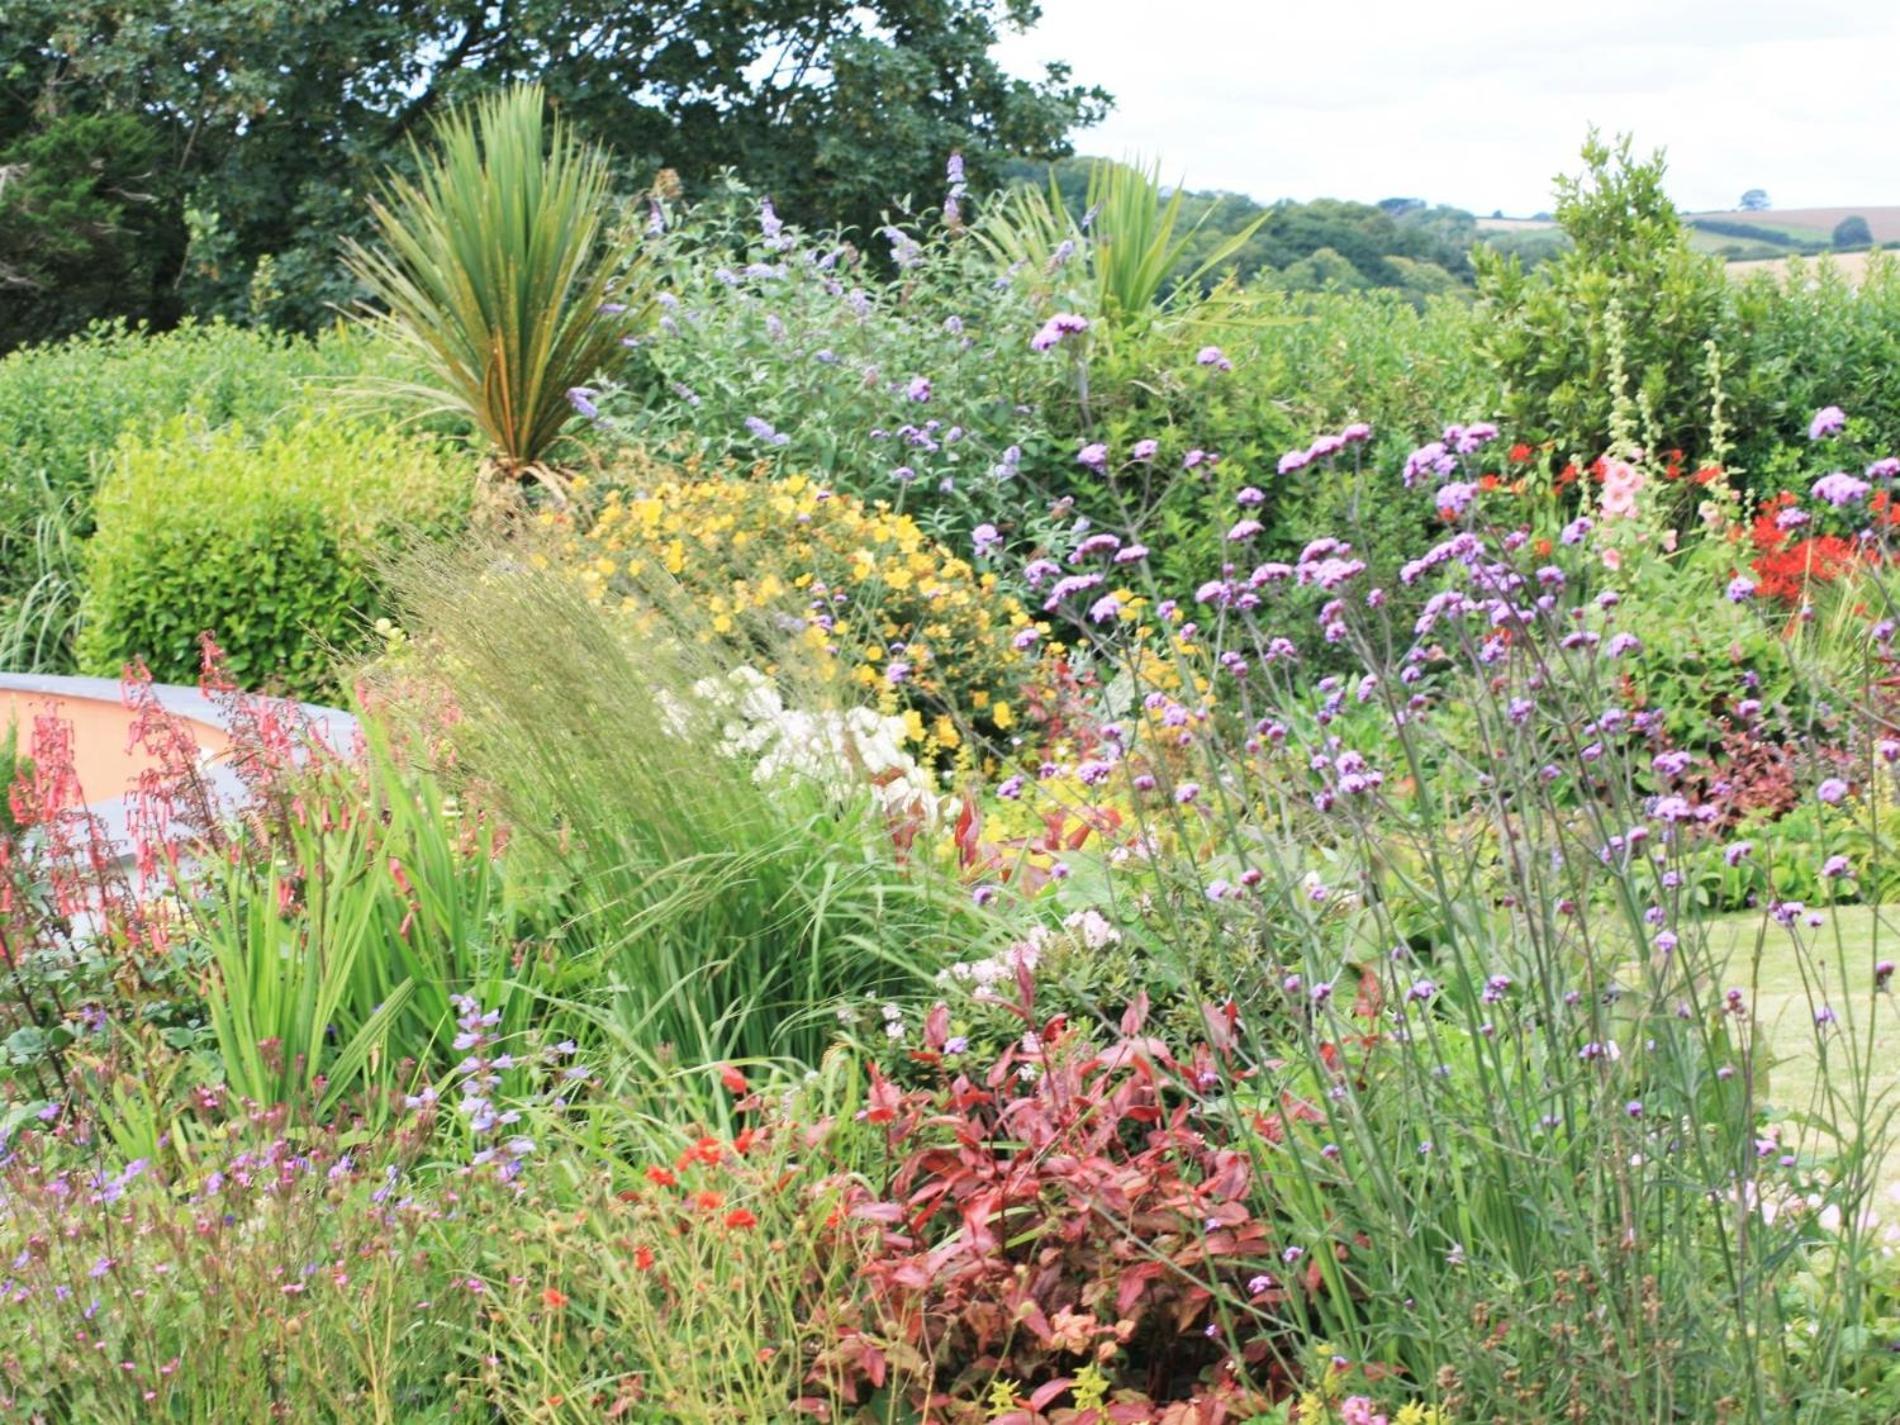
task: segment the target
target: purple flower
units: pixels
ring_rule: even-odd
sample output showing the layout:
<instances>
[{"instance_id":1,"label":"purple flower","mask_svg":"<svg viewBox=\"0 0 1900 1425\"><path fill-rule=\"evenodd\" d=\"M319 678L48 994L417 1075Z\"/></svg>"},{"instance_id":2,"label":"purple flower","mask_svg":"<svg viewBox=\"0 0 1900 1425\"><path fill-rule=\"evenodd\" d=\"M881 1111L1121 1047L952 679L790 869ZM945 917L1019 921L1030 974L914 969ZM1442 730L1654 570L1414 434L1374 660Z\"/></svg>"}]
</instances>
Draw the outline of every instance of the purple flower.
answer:
<instances>
[{"instance_id":1,"label":"purple flower","mask_svg":"<svg viewBox=\"0 0 1900 1425\"><path fill-rule=\"evenodd\" d=\"M1408 456L1403 469L1403 477L1406 488L1411 488L1426 476L1444 477L1453 473L1457 467L1456 460L1447 450L1443 442L1431 442L1415 450Z\"/></svg>"},{"instance_id":2,"label":"purple flower","mask_svg":"<svg viewBox=\"0 0 1900 1425\"><path fill-rule=\"evenodd\" d=\"M1439 489L1436 496L1436 506L1440 513L1452 517L1460 517L1465 514L1477 492L1477 486L1468 482L1448 482Z\"/></svg>"},{"instance_id":3,"label":"purple flower","mask_svg":"<svg viewBox=\"0 0 1900 1425\"><path fill-rule=\"evenodd\" d=\"M1049 350L1061 342L1066 335L1077 334L1088 330L1090 324L1087 318L1071 313L1058 313L1047 320L1030 341L1031 349L1040 352Z\"/></svg>"},{"instance_id":4,"label":"purple flower","mask_svg":"<svg viewBox=\"0 0 1900 1425\"><path fill-rule=\"evenodd\" d=\"M1741 603L1752 598L1756 592L1757 586L1755 582L1745 576L1737 575L1728 583L1726 595L1730 602Z\"/></svg>"},{"instance_id":5,"label":"purple flower","mask_svg":"<svg viewBox=\"0 0 1900 1425\"><path fill-rule=\"evenodd\" d=\"M1108 451L1105 443L1096 442L1084 446L1076 455L1077 463L1098 473L1105 471L1108 463Z\"/></svg>"},{"instance_id":6,"label":"purple flower","mask_svg":"<svg viewBox=\"0 0 1900 1425\"><path fill-rule=\"evenodd\" d=\"M1817 411L1811 421L1808 433L1810 440L1816 441L1837 435L1844 429L1846 418L1842 409L1837 406L1827 406Z\"/></svg>"},{"instance_id":7,"label":"purple flower","mask_svg":"<svg viewBox=\"0 0 1900 1425\"><path fill-rule=\"evenodd\" d=\"M927 403L932 397L932 385L929 379L921 376L911 378L906 388L906 394L909 400L918 403Z\"/></svg>"},{"instance_id":8,"label":"purple flower","mask_svg":"<svg viewBox=\"0 0 1900 1425\"><path fill-rule=\"evenodd\" d=\"M1283 475L1294 473L1308 465L1312 458L1310 450L1288 451L1281 456L1277 465L1277 472Z\"/></svg>"},{"instance_id":9,"label":"purple flower","mask_svg":"<svg viewBox=\"0 0 1900 1425\"><path fill-rule=\"evenodd\" d=\"M598 420L599 412L593 400L597 393L591 389L577 386L569 389L565 392L566 399L579 415L589 420Z\"/></svg>"},{"instance_id":10,"label":"purple flower","mask_svg":"<svg viewBox=\"0 0 1900 1425\"><path fill-rule=\"evenodd\" d=\"M1816 796L1823 803L1833 805L1840 803L1846 796L1849 790L1848 784L1840 778L1827 778L1816 788Z\"/></svg>"},{"instance_id":11,"label":"purple flower","mask_svg":"<svg viewBox=\"0 0 1900 1425\"><path fill-rule=\"evenodd\" d=\"M747 429L754 437L770 444L781 446L788 444L790 437L783 433L776 431L770 423L758 416L748 416L744 422Z\"/></svg>"},{"instance_id":12,"label":"purple flower","mask_svg":"<svg viewBox=\"0 0 1900 1425\"><path fill-rule=\"evenodd\" d=\"M1111 595L1099 599L1090 607L1089 614L1092 621L1099 623L1111 622L1119 616L1123 608L1120 600Z\"/></svg>"},{"instance_id":13,"label":"purple flower","mask_svg":"<svg viewBox=\"0 0 1900 1425\"><path fill-rule=\"evenodd\" d=\"M1879 459L1869 464L1864 473L1870 479L1890 479L1900 474L1900 458L1890 456Z\"/></svg>"},{"instance_id":14,"label":"purple flower","mask_svg":"<svg viewBox=\"0 0 1900 1425\"><path fill-rule=\"evenodd\" d=\"M1869 483L1840 471L1836 471L1820 478L1811 488L1811 495L1837 508L1857 502L1866 496L1870 489Z\"/></svg>"},{"instance_id":15,"label":"purple flower","mask_svg":"<svg viewBox=\"0 0 1900 1425\"><path fill-rule=\"evenodd\" d=\"M991 555L1000 550L1004 540L994 524L985 523L977 526L972 532L974 552L980 557Z\"/></svg>"},{"instance_id":16,"label":"purple flower","mask_svg":"<svg viewBox=\"0 0 1900 1425\"><path fill-rule=\"evenodd\" d=\"M1179 784L1175 789L1174 798L1177 804L1184 805L1191 803L1199 796L1201 789L1199 784L1190 781Z\"/></svg>"},{"instance_id":17,"label":"purple flower","mask_svg":"<svg viewBox=\"0 0 1900 1425\"><path fill-rule=\"evenodd\" d=\"M1197 364L1203 367L1210 367L1222 372L1232 371L1232 362L1224 354L1218 346L1210 345L1202 347L1196 357Z\"/></svg>"},{"instance_id":18,"label":"purple flower","mask_svg":"<svg viewBox=\"0 0 1900 1425\"><path fill-rule=\"evenodd\" d=\"M1836 854L1827 859L1822 868L1822 876L1832 879L1845 878L1852 874L1851 863L1846 855Z\"/></svg>"},{"instance_id":19,"label":"purple flower","mask_svg":"<svg viewBox=\"0 0 1900 1425\"><path fill-rule=\"evenodd\" d=\"M1231 542L1242 542L1253 538L1262 532L1263 526L1259 521L1252 519L1242 519L1234 524L1226 534L1226 539Z\"/></svg>"},{"instance_id":20,"label":"purple flower","mask_svg":"<svg viewBox=\"0 0 1900 1425\"><path fill-rule=\"evenodd\" d=\"M1157 440L1150 438L1137 441L1131 450L1131 459L1140 462L1147 462L1152 460L1158 451L1159 444Z\"/></svg>"}]
</instances>

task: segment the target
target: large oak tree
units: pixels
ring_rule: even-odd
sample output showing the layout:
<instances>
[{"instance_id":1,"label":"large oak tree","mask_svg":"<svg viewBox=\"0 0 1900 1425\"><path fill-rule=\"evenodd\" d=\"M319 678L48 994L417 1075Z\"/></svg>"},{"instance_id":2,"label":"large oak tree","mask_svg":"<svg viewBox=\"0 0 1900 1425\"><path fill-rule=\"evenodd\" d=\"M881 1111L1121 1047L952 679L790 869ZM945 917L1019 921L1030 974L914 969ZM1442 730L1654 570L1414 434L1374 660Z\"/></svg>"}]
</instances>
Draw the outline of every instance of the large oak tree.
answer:
<instances>
[{"instance_id":1,"label":"large oak tree","mask_svg":"<svg viewBox=\"0 0 1900 1425\"><path fill-rule=\"evenodd\" d=\"M349 292L336 260L338 236L363 230L366 192L387 165L404 163L431 116L458 99L510 79L538 79L569 120L616 152L630 183L667 165L692 185L729 166L796 218L869 226L903 194L934 199L947 154L961 149L976 176L1011 155L1060 156L1072 128L1098 118L1108 99L1054 65L1036 82L1010 77L992 56L1002 28L1036 22L1035 0L415 0L0 0L0 311L0 346L68 329L103 311L167 320L183 309L243 311L254 289L269 289L274 319L309 325ZM46 236L65 235L58 263L47 261ZM72 282L77 271L110 272L110 281Z\"/></svg>"}]
</instances>

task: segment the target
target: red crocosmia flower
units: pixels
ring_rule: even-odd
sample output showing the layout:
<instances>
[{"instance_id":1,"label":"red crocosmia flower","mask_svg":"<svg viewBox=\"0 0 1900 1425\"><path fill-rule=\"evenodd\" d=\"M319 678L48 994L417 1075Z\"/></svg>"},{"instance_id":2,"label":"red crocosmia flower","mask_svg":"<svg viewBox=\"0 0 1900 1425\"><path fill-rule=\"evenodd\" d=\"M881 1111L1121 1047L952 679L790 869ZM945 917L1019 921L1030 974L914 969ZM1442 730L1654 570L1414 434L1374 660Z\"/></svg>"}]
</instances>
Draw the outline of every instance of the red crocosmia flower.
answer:
<instances>
[{"instance_id":1,"label":"red crocosmia flower","mask_svg":"<svg viewBox=\"0 0 1900 1425\"><path fill-rule=\"evenodd\" d=\"M725 1150L719 1140L706 1135L684 1151L676 1162L676 1168L682 1171L696 1161L711 1166L716 1166L721 1162Z\"/></svg>"},{"instance_id":2,"label":"red crocosmia flower","mask_svg":"<svg viewBox=\"0 0 1900 1425\"><path fill-rule=\"evenodd\" d=\"M637 1270L644 1272L652 1268L654 1261L654 1255L650 1248L644 1245L636 1246L634 1254L634 1262Z\"/></svg>"},{"instance_id":3,"label":"red crocosmia flower","mask_svg":"<svg viewBox=\"0 0 1900 1425\"><path fill-rule=\"evenodd\" d=\"M1575 482L1579 479L1581 473L1575 462L1570 462L1565 465L1556 478L1554 484L1557 489L1562 489Z\"/></svg>"},{"instance_id":4,"label":"red crocosmia flower","mask_svg":"<svg viewBox=\"0 0 1900 1425\"><path fill-rule=\"evenodd\" d=\"M729 1212L724 1219L725 1226L732 1230L746 1230L757 1226L758 1220L753 1212L747 1209L741 1208Z\"/></svg>"},{"instance_id":5,"label":"red crocosmia flower","mask_svg":"<svg viewBox=\"0 0 1900 1425\"><path fill-rule=\"evenodd\" d=\"M1711 464L1698 469L1691 477L1694 483L1700 486L1706 486L1712 483L1723 475L1723 469L1720 465Z\"/></svg>"},{"instance_id":6,"label":"red crocosmia flower","mask_svg":"<svg viewBox=\"0 0 1900 1425\"><path fill-rule=\"evenodd\" d=\"M735 1136L732 1143L733 1152L742 1156L748 1152L755 1142L756 1134L754 1128L748 1127Z\"/></svg>"},{"instance_id":7,"label":"red crocosmia flower","mask_svg":"<svg viewBox=\"0 0 1900 1425\"><path fill-rule=\"evenodd\" d=\"M568 1302L568 1297L557 1288L551 1286L544 1289L542 1293L542 1301L549 1309L558 1310L564 1307Z\"/></svg>"},{"instance_id":8,"label":"red crocosmia flower","mask_svg":"<svg viewBox=\"0 0 1900 1425\"><path fill-rule=\"evenodd\" d=\"M1521 441L1509 447L1508 460L1513 463L1523 463L1529 461L1533 452L1531 446Z\"/></svg>"},{"instance_id":9,"label":"red crocosmia flower","mask_svg":"<svg viewBox=\"0 0 1900 1425\"><path fill-rule=\"evenodd\" d=\"M677 1186L677 1179L673 1172L658 1166L650 1166L645 1171L645 1175L648 1181L657 1187L668 1188Z\"/></svg>"},{"instance_id":10,"label":"red crocosmia flower","mask_svg":"<svg viewBox=\"0 0 1900 1425\"><path fill-rule=\"evenodd\" d=\"M749 1091L749 1084L743 1073L729 1063L720 1067L720 1077L723 1085L734 1095L743 1095Z\"/></svg>"}]
</instances>

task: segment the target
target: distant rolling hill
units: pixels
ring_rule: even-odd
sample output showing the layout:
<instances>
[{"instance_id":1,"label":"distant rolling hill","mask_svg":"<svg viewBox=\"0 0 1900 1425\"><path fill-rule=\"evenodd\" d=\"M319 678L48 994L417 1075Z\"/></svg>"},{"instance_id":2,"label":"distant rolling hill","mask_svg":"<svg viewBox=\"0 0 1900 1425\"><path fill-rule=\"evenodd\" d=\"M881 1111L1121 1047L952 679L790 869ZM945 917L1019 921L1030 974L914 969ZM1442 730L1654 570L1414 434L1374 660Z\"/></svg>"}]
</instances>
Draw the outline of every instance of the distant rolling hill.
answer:
<instances>
[{"instance_id":1,"label":"distant rolling hill","mask_svg":"<svg viewBox=\"0 0 1900 1425\"><path fill-rule=\"evenodd\" d=\"M1842 206L1823 208L1748 210L1684 213L1685 220L1693 223L1699 219L1761 227L1801 240L1827 242L1837 224L1844 218L1857 215L1867 220L1874 242L1882 244L1900 242L1900 206L1876 207Z\"/></svg>"}]
</instances>

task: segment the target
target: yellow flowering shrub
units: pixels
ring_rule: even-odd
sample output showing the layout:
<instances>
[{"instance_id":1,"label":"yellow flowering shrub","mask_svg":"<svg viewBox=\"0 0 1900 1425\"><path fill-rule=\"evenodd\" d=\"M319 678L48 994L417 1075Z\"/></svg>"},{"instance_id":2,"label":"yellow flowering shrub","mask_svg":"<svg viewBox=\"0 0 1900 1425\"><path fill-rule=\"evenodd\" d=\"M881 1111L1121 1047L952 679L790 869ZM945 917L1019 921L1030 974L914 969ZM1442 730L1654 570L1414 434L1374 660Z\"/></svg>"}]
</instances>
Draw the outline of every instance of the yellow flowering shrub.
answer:
<instances>
[{"instance_id":1,"label":"yellow flowering shrub","mask_svg":"<svg viewBox=\"0 0 1900 1425\"><path fill-rule=\"evenodd\" d=\"M642 463L596 501L589 517L571 519L562 542L564 560L597 601L655 619L654 590L675 588L698 609L698 638L730 640L753 660L800 656L799 677L850 684L854 701L904 716L920 749L941 761L961 755L967 730L1006 741L1021 718L1020 690L1039 662L1049 628L987 572L935 542L909 515L824 488L810 477L708 472L690 460L677 468Z\"/></svg>"}]
</instances>

